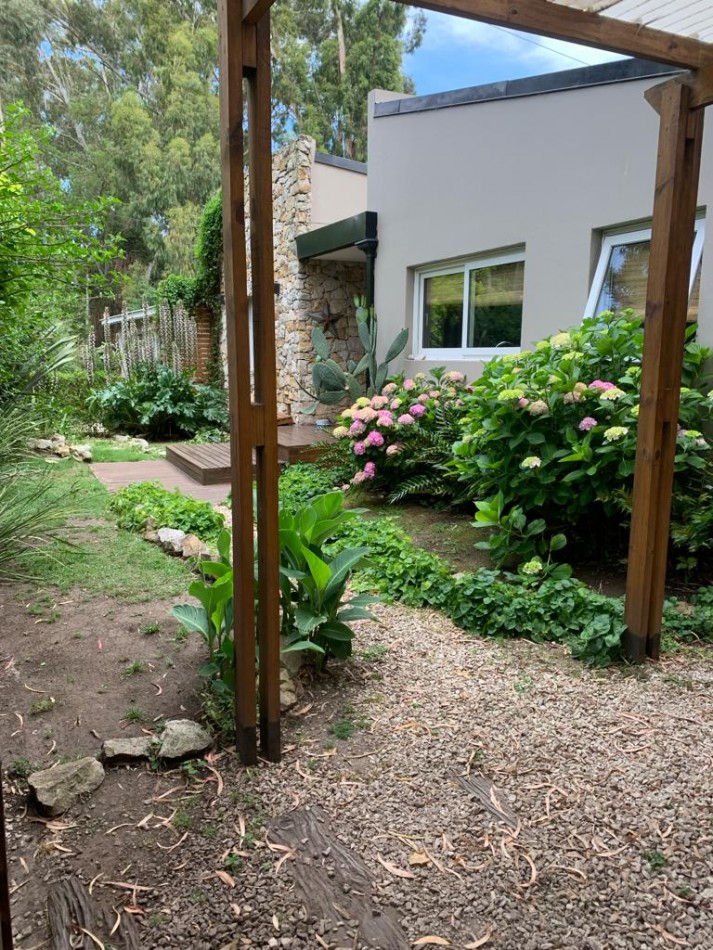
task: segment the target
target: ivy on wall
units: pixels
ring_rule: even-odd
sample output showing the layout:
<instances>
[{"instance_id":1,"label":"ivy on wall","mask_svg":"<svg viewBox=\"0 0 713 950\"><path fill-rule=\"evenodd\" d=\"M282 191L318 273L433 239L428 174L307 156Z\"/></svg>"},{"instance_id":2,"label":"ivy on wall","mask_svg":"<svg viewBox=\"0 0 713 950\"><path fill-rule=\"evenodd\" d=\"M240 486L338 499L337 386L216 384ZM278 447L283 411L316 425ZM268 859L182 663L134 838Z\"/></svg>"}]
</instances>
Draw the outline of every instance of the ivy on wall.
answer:
<instances>
[{"instance_id":1,"label":"ivy on wall","mask_svg":"<svg viewBox=\"0 0 713 950\"><path fill-rule=\"evenodd\" d=\"M160 282L157 289L157 304L167 303L172 310L180 300L192 315L202 310L208 310L212 318L212 349L209 370L210 383L223 386L223 372L220 351L220 334L222 303L221 294L223 247L222 218L222 195L219 191L207 201L202 213L195 244L196 276L192 277L176 274L170 275Z\"/></svg>"}]
</instances>

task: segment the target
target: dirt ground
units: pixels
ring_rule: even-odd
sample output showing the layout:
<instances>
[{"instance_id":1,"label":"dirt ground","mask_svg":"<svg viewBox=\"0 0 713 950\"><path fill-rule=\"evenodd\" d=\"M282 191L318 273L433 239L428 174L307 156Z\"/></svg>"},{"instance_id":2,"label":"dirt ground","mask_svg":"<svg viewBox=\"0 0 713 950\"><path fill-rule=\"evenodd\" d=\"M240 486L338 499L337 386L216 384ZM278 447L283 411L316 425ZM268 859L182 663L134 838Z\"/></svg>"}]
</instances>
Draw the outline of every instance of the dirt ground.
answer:
<instances>
[{"instance_id":1,"label":"dirt ground","mask_svg":"<svg viewBox=\"0 0 713 950\"><path fill-rule=\"evenodd\" d=\"M512 950L653 950L713 947L713 738L713 666L711 652L687 650L641 672L587 671L557 648L523 642L495 643L470 638L432 612L380 607L381 624L359 623L356 658L305 681L297 707L285 718L283 763L242 770L230 746L219 747L201 764L157 773L148 766L110 768L100 789L60 820L46 824L28 807L25 781L14 776L6 784L13 917L19 950L48 947L44 905L50 883L76 873L119 928L103 947L118 947L126 920L133 920L142 949L219 950L233 940L235 947L345 950L418 946ZM168 614L171 601L123 606L108 598L94 600L3 590L0 741L4 766L12 772L99 750L101 738L142 734L162 718L198 715L198 638L182 640ZM364 942L345 883L325 916L301 890L298 857L280 842L276 824L307 809L322 809L334 844L347 848L370 874L372 913L392 917L405 938ZM458 783L475 776L492 785L496 813ZM311 858L327 884L334 873L328 847ZM139 709L145 718L126 720L127 712ZM53 698L50 710L33 705Z\"/></svg>"}]
</instances>

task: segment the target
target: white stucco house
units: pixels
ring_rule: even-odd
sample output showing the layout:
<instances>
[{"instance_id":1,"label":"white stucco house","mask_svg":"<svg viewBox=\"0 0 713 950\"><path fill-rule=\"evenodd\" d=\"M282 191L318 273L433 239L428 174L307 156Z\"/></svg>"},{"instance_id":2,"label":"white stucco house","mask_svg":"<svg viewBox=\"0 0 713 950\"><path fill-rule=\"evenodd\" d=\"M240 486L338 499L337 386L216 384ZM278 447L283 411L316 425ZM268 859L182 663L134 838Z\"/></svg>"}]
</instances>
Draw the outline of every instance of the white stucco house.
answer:
<instances>
[{"instance_id":1,"label":"white stucco house","mask_svg":"<svg viewBox=\"0 0 713 950\"><path fill-rule=\"evenodd\" d=\"M659 118L643 97L646 89L676 72L669 68L636 60L625 61L428 96L411 97L376 91L370 98L367 202L378 218L378 252L375 275L375 301L384 346L403 325L410 329L410 345L400 364L410 372L443 364L475 377L488 357L530 347L536 340L604 309L644 308ZM704 142L693 267L690 277L690 320L699 320L699 341L713 345L713 253L705 254L706 213L713 205L713 143L710 133Z\"/></svg>"}]
</instances>

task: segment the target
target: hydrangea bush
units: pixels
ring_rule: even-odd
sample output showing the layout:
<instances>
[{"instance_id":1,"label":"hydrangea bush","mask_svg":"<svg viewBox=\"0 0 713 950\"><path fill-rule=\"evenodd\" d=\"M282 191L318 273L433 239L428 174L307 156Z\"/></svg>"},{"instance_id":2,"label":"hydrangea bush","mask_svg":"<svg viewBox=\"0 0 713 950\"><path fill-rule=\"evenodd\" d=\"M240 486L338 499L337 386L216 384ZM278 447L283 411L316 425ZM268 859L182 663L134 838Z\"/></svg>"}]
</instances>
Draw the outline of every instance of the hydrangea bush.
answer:
<instances>
[{"instance_id":1,"label":"hydrangea bush","mask_svg":"<svg viewBox=\"0 0 713 950\"><path fill-rule=\"evenodd\" d=\"M429 376L420 372L413 378L395 377L383 387L381 393L370 398L363 396L341 414L333 435L343 443L345 457L350 458L353 469L352 484L387 491L395 499L411 492L441 494L445 491L440 466L450 461L452 443L459 433L458 424L465 409L466 382L462 373L437 369Z\"/></svg>"},{"instance_id":2,"label":"hydrangea bush","mask_svg":"<svg viewBox=\"0 0 713 950\"><path fill-rule=\"evenodd\" d=\"M537 344L535 350L492 360L466 396L461 438L454 444L455 466L469 497L478 502L480 524L501 529L495 532L495 544L500 543L500 562L506 562L510 547L503 540L503 519L518 522L518 543L527 535L530 518L547 529L532 531L531 557L541 553L534 539L602 522L618 525L630 512L639 407L643 322L629 312L620 314L605 313ZM677 446L673 538L677 538L676 516L713 481L710 443L704 434L713 409L713 393L704 394L703 368L712 351L693 342L691 328L686 341ZM713 539L713 519L709 514L705 526L699 525L698 547L709 545Z\"/></svg>"}]
</instances>

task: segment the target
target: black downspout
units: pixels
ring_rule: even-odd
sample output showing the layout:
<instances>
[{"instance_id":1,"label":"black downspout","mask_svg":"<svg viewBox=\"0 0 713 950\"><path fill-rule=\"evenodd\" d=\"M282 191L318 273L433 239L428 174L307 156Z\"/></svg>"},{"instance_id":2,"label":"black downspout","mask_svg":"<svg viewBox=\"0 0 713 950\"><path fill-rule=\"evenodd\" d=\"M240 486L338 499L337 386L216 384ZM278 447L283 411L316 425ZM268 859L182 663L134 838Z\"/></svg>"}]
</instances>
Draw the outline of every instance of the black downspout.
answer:
<instances>
[{"instance_id":1,"label":"black downspout","mask_svg":"<svg viewBox=\"0 0 713 950\"><path fill-rule=\"evenodd\" d=\"M356 246L365 254L366 260L366 303L368 309L374 307L375 293L375 261L377 253L378 243L378 238L366 238L356 243Z\"/></svg>"}]
</instances>

